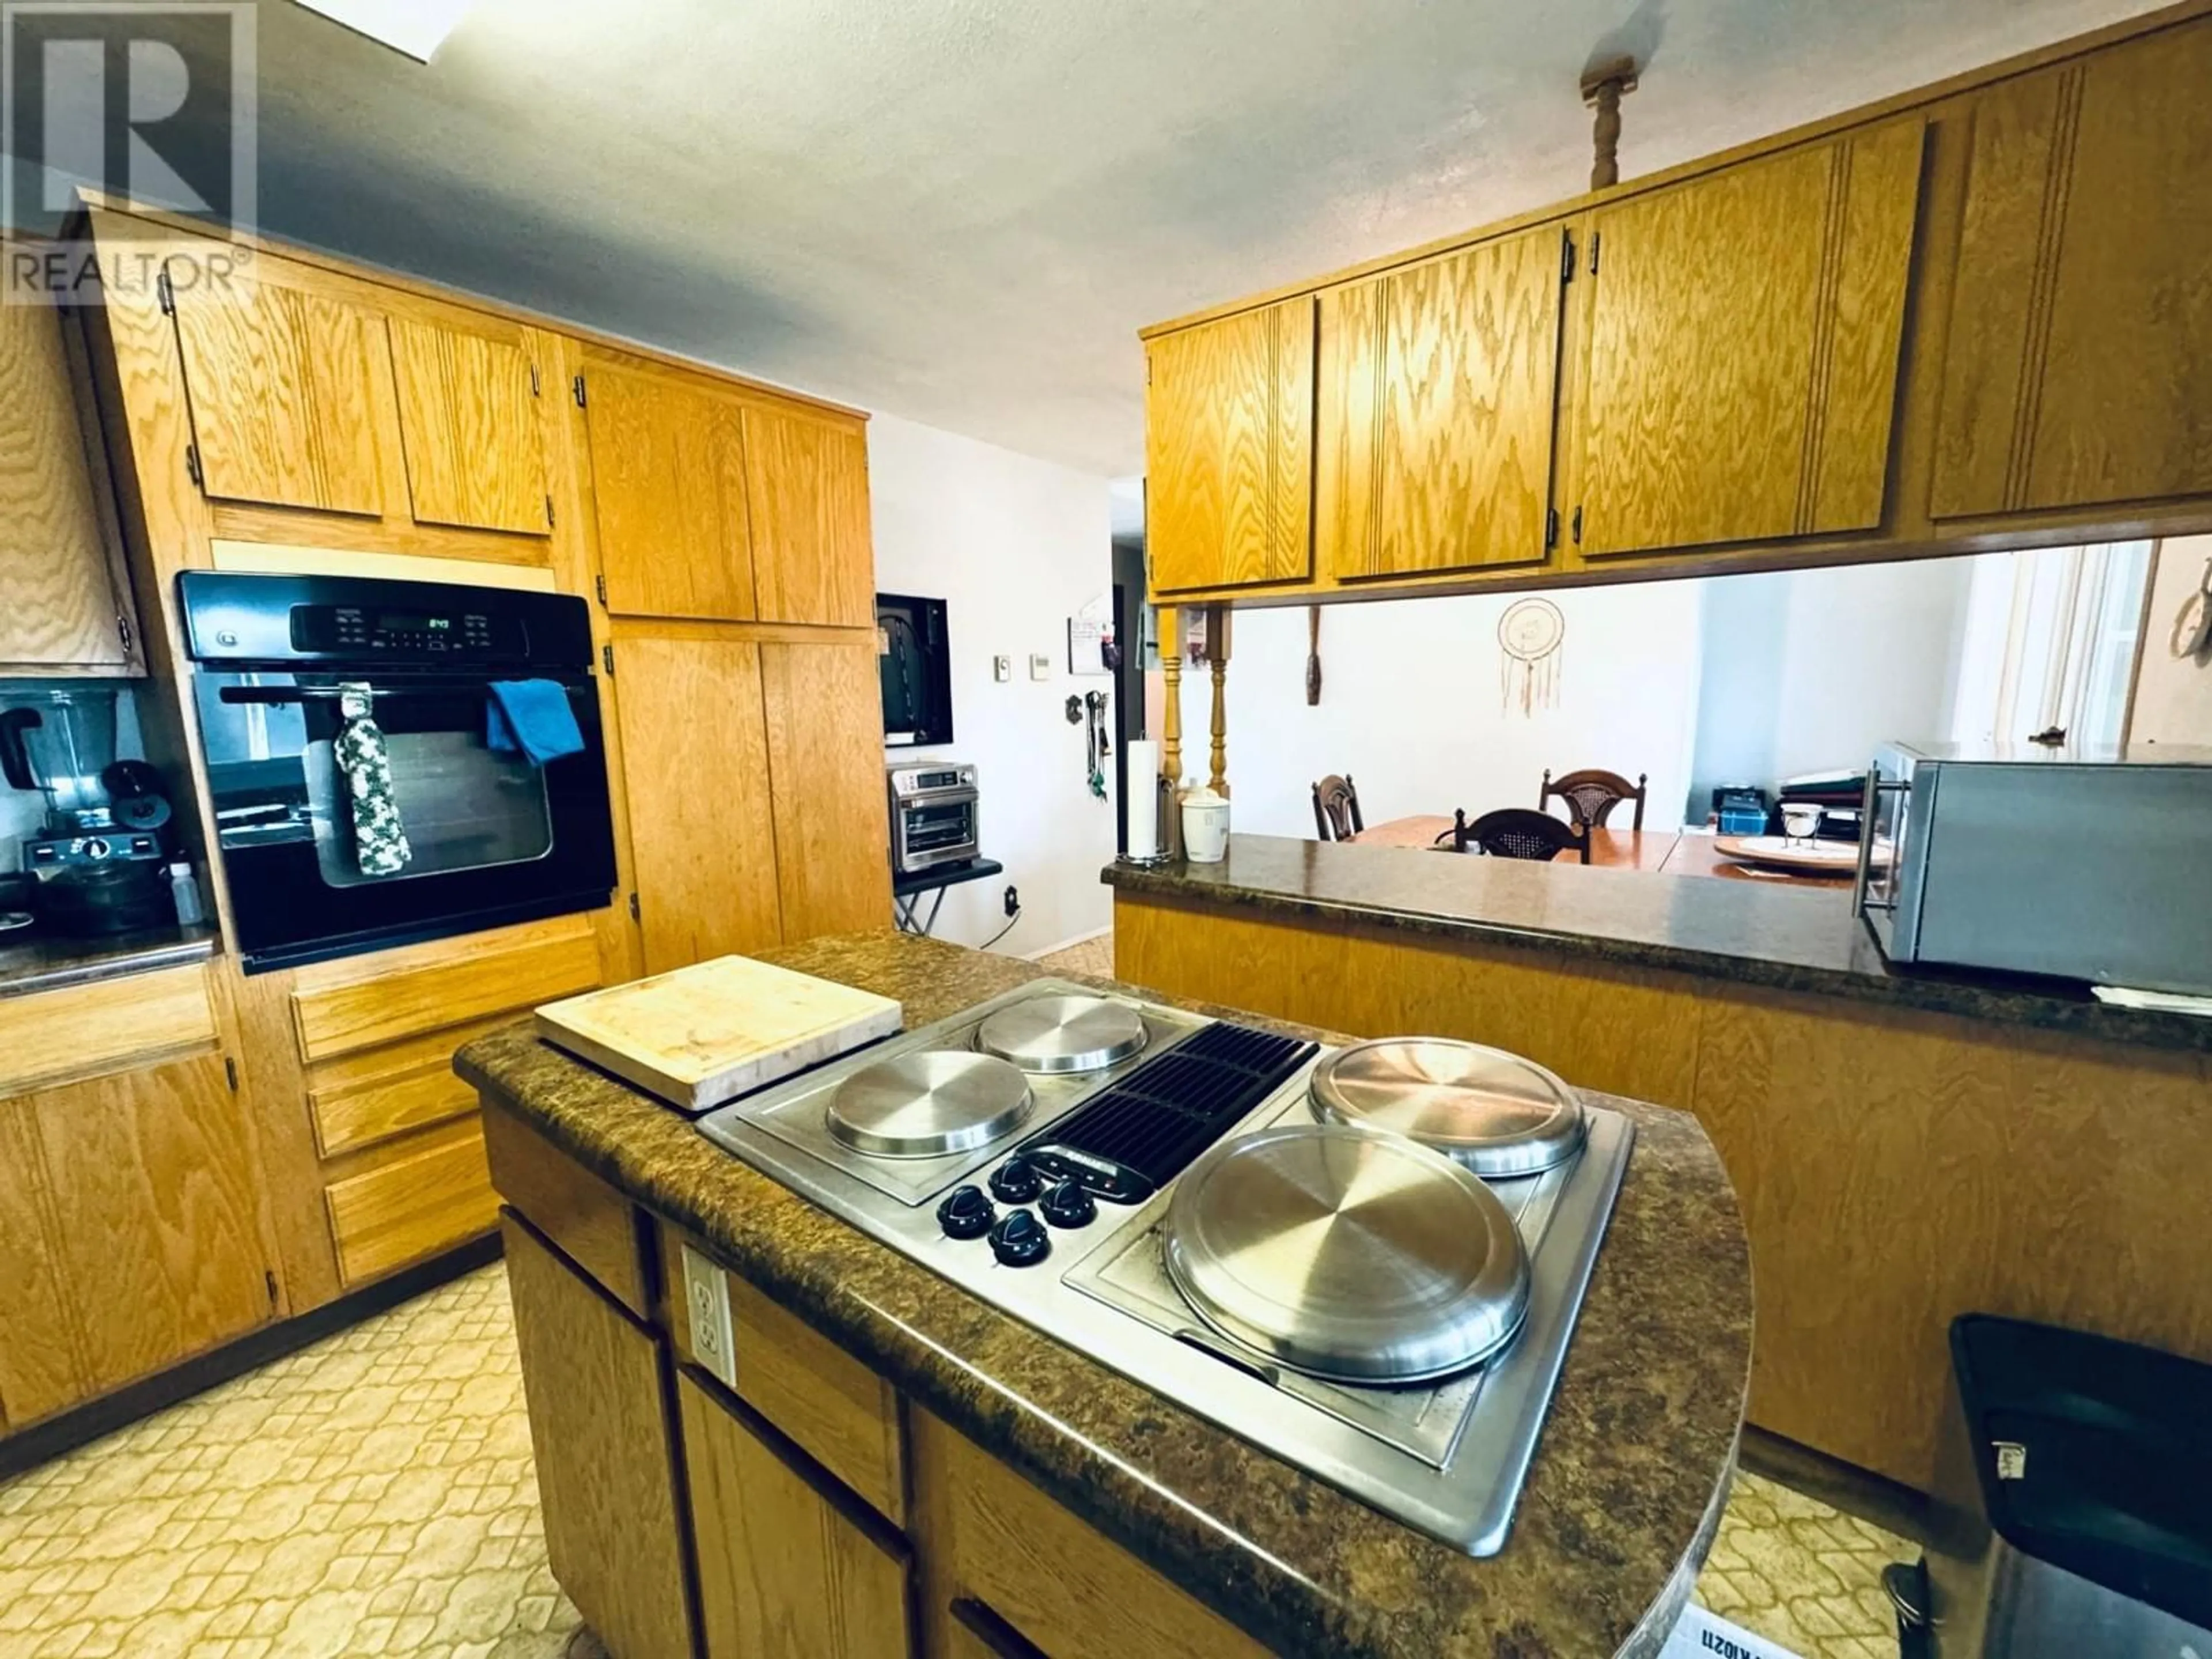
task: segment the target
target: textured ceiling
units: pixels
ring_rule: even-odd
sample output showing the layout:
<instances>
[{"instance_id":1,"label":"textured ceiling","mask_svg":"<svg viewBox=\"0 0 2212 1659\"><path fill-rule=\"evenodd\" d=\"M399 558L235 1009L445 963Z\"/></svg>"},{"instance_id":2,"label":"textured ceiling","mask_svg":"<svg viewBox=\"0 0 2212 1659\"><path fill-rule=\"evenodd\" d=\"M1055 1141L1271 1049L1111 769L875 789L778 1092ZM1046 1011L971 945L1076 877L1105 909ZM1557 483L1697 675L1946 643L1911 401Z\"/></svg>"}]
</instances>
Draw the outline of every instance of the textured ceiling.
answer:
<instances>
[{"instance_id":1,"label":"textured ceiling","mask_svg":"<svg viewBox=\"0 0 2212 1659\"><path fill-rule=\"evenodd\" d=\"M1585 63L1626 46L1650 65L1626 109L1625 172L1648 171L2147 9L2131 0L483 0L425 68L288 4L261 7L261 213L266 228L812 390L1107 474L1142 465L1140 325L1571 194L1587 179L1589 120L1575 90Z\"/></svg>"}]
</instances>

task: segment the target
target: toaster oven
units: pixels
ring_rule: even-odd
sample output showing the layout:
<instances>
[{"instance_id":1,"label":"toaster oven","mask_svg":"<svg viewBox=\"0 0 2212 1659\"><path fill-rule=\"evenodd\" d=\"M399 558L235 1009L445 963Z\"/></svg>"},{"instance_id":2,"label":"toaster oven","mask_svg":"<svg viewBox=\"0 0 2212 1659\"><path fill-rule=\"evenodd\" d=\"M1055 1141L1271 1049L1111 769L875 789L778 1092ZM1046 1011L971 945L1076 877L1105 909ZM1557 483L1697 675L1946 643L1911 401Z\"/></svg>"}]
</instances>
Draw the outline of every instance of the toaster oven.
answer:
<instances>
[{"instance_id":1,"label":"toaster oven","mask_svg":"<svg viewBox=\"0 0 2212 1659\"><path fill-rule=\"evenodd\" d=\"M904 762L886 768L894 873L908 876L933 868L971 861L979 856L977 773L973 766L952 762Z\"/></svg>"}]
</instances>

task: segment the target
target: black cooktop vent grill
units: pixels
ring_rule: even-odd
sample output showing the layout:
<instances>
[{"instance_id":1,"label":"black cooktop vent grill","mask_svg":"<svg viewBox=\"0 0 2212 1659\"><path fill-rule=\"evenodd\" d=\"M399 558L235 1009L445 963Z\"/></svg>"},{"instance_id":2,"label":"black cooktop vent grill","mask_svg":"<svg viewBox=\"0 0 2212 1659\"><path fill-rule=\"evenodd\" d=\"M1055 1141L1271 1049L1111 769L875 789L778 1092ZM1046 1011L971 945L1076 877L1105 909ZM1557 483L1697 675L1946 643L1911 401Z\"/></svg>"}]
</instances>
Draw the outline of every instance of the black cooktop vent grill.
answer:
<instances>
[{"instance_id":1,"label":"black cooktop vent grill","mask_svg":"<svg viewBox=\"0 0 2212 1659\"><path fill-rule=\"evenodd\" d=\"M1223 1021L1210 1025L1121 1078L1070 1116L1052 1126L1023 1151L1051 1176L1077 1180L1103 1197L1125 1203L1139 1202L1165 1184L1295 1072L1316 1050L1317 1044Z\"/></svg>"}]
</instances>

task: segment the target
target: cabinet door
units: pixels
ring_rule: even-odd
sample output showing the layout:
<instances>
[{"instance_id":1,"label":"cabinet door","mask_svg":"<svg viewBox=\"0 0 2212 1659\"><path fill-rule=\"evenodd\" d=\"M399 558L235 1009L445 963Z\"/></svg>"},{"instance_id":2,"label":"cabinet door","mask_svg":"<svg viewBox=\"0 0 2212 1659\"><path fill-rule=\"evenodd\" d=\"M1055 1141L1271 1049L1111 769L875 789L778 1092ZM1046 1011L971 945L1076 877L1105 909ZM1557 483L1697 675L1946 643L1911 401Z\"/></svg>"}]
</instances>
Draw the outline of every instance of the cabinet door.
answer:
<instances>
[{"instance_id":1,"label":"cabinet door","mask_svg":"<svg viewBox=\"0 0 2212 1659\"><path fill-rule=\"evenodd\" d=\"M1753 162L1595 212L1583 396L1579 399L1581 550L1592 556L1875 529L1884 510L1905 299L1917 215L1925 125L1917 116Z\"/></svg>"},{"instance_id":2,"label":"cabinet door","mask_svg":"<svg viewBox=\"0 0 2212 1659\"><path fill-rule=\"evenodd\" d=\"M679 1375L678 1389L706 1659L750 1659L762 1655L823 1656L824 1659L887 1659L912 1652L908 1567L902 1551L825 1496L689 1375Z\"/></svg>"},{"instance_id":3,"label":"cabinet door","mask_svg":"<svg viewBox=\"0 0 2212 1659\"><path fill-rule=\"evenodd\" d=\"M60 319L50 305L0 304L0 672L77 666L123 666L130 662L122 625L128 606L118 587L95 490L105 484L93 471L90 445L100 441L82 424Z\"/></svg>"},{"instance_id":4,"label":"cabinet door","mask_svg":"<svg viewBox=\"0 0 2212 1659\"><path fill-rule=\"evenodd\" d=\"M1157 337L1148 346L1147 443L1147 546L1154 591L1168 592L1304 580L1311 571L1315 301L1304 296Z\"/></svg>"},{"instance_id":5,"label":"cabinet door","mask_svg":"<svg viewBox=\"0 0 2212 1659\"><path fill-rule=\"evenodd\" d=\"M211 1054L37 1092L21 1100L52 1205L52 1259L64 1302L72 1313L88 1391L104 1391L218 1345L269 1320L275 1299L259 1218L260 1194L245 1108L228 1082L223 1057Z\"/></svg>"},{"instance_id":6,"label":"cabinet door","mask_svg":"<svg viewBox=\"0 0 2212 1659\"><path fill-rule=\"evenodd\" d=\"M883 927L890 914L887 805L881 748L880 683L873 645L766 644L761 649L783 938L791 944L819 934Z\"/></svg>"},{"instance_id":7,"label":"cabinet door","mask_svg":"<svg viewBox=\"0 0 2212 1659\"><path fill-rule=\"evenodd\" d=\"M1573 252L1556 228L1510 237L1331 291L1322 298L1317 532L1328 568L1345 580L1542 562L1547 556L1564 263Z\"/></svg>"},{"instance_id":8,"label":"cabinet door","mask_svg":"<svg viewBox=\"0 0 2212 1659\"><path fill-rule=\"evenodd\" d=\"M744 459L759 617L763 621L849 626L872 626L874 616L872 560L865 431L854 421L750 402L744 408Z\"/></svg>"},{"instance_id":9,"label":"cabinet door","mask_svg":"<svg viewBox=\"0 0 2212 1659\"><path fill-rule=\"evenodd\" d=\"M2212 227L2198 204L2212 166L2212 109L2203 92L2212 69L2212 22L2201 21L2087 57L2053 71L2000 83L1976 97L1930 510L1939 519L2212 494Z\"/></svg>"},{"instance_id":10,"label":"cabinet door","mask_svg":"<svg viewBox=\"0 0 2212 1659\"><path fill-rule=\"evenodd\" d=\"M375 516L383 507L375 417L386 395L381 362L389 358L384 316L328 293L291 283L280 263L263 255L250 266L251 276L220 291L195 284L191 267L172 261L174 317L203 488L213 498Z\"/></svg>"},{"instance_id":11,"label":"cabinet door","mask_svg":"<svg viewBox=\"0 0 2212 1659\"><path fill-rule=\"evenodd\" d=\"M655 974L722 955L752 952L779 942L784 934L777 877L777 848L759 645L708 637L662 638L625 632L617 646L617 696L623 739L623 763L647 974ZM810 757L807 764L834 765L834 756Z\"/></svg>"},{"instance_id":12,"label":"cabinet door","mask_svg":"<svg viewBox=\"0 0 2212 1659\"><path fill-rule=\"evenodd\" d=\"M588 434L599 553L610 611L632 616L748 620L756 615L754 564L748 518L740 410L736 400L691 376L593 354L586 356L585 421Z\"/></svg>"},{"instance_id":13,"label":"cabinet door","mask_svg":"<svg viewBox=\"0 0 2212 1659\"><path fill-rule=\"evenodd\" d=\"M414 316L393 316L388 326L412 515L417 523L540 534L549 532L549 498L532 362L516 328L485 322L443 323Z\"/></svg>"},{"instance_id":14,"label":"cabinet door","mask_svg":"<svg viewBox=\"0 0 2212 1659\"><path fill-rule=\"evenodd\" d=\"M674 1659L693 1652L679 1520L675 1501L675 1455L665 1404L668 1366L659 1341L574 1270L509 1211L501 1222L548 1552L553 1576L611 1653L643 1659Z\"/></svg>"},{"instance_id":15,"label":"cabinet door","mask_svg":"<svg viewBox=\"0 0 2212 1659\"><path fill-rule=\"evenodd\" d=\"M0 1422L16 1427L56 1413L94 1393L71 1333L70 1309L53 1245L51 1194L46 1186L34 1119L26 1100L0 1101Z\"/></svg>"}]
</instances>

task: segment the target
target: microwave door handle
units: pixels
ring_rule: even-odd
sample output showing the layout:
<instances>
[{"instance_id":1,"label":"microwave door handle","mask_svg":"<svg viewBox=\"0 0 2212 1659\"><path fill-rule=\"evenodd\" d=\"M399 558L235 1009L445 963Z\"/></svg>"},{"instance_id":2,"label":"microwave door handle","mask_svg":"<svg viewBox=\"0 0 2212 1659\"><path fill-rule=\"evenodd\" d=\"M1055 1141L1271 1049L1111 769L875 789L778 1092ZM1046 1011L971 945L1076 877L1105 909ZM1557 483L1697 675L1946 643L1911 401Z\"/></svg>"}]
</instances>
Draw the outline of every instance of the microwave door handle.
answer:
<instances>
[{"instance_id":1,"label":"microwave door handle","mask_svg":"<svg viewBox=\"0 0 2212 1659\"><path fill-rule=\"evenodd\" d=\"M1879 808L1884 794L1903 794L1908 786L1905 780L1884 781L1876 766L1869 765L1862 808L1862 831L1853 892L1853 913L1863 918L1872 911L1894 912L1894 898L1878 900L1871 896L1873 854L1879 829ZM1893 860L1899 855L1899 849L1893 847Z\"/></svg>"}]
</instances>

